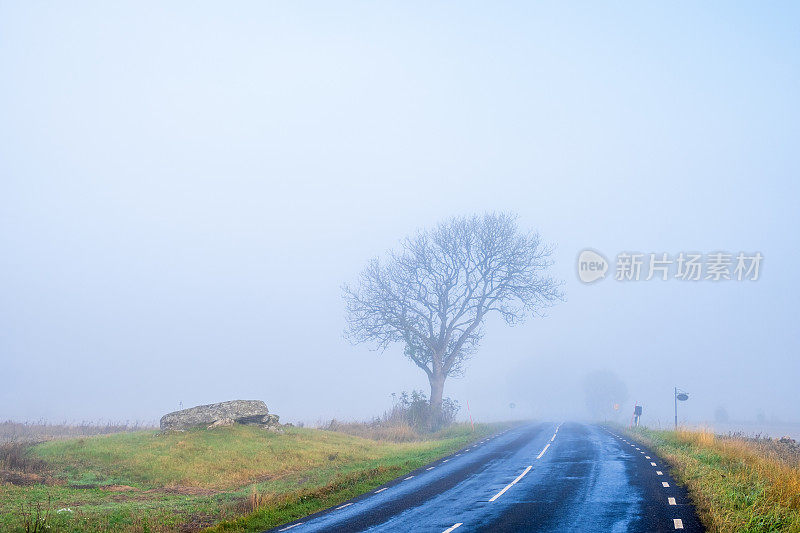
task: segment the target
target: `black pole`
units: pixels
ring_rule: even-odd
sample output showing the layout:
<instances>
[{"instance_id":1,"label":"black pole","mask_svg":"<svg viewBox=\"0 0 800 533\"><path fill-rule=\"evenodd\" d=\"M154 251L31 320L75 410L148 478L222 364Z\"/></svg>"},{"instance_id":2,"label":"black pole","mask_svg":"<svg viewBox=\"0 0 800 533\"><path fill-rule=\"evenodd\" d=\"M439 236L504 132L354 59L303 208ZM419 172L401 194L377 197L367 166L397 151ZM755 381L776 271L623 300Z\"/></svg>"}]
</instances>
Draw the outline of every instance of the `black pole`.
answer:
<instances>
[{"instance_id":1,"label":"black pole","mask_svg":"<svg viewBox=\"0 0 800 533\"><path fill-rule=\"evenodd\" d=\"M674 392L674 408L675 418L674 416L675 430L677 431L678 424L677 405L677 387L675 387Z\"/></svg>"}]
</instances>

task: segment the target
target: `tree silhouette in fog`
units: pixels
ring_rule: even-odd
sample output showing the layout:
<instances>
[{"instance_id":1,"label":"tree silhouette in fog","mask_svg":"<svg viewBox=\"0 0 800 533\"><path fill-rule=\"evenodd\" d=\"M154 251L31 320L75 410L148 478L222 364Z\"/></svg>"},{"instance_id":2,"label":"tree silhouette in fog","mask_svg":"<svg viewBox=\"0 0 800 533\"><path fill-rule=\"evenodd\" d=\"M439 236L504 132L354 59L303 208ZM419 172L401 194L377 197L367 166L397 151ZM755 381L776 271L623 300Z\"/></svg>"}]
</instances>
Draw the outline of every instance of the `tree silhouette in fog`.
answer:
<instances>
[{"instance_id":1,"label":"tree silhouette in fog","mask_svg":"<svg viewBox=\"0 0 800 533\"><path fill-rule=\"evenodd\" d=\"M488 316L499 315L511 326L531 315L541 315L542 310L563 299L562 283L550 276L552 247L542 243L538 233L521 231L514 215L492 213L467 217L454 217L401 241L399 249L390 252L386 258L374 258L364 270L355 286L344 285L348 324L346 335L354 343L367 342L382 350L395 343L403 343L405 356L426 373L430 384L430 402L433 425L438 425L446 377L463 373L466 360L475 353L484 333L484 323Z\"/></svg>"},{"instance_id":2,"label":"tree silhouette in fog","mask_svg":"<svg viewBox=\"0 0 800 533\"><path fill-rule=\"evenodd\" d=\"M626 384L612 371L603 369L591 372L584 377L583 384L586 406L593 417L598 420L616 420L621 412L628 413L632 407L624 403L628 400L628 390Z\"/></svg>"}]
</instances>

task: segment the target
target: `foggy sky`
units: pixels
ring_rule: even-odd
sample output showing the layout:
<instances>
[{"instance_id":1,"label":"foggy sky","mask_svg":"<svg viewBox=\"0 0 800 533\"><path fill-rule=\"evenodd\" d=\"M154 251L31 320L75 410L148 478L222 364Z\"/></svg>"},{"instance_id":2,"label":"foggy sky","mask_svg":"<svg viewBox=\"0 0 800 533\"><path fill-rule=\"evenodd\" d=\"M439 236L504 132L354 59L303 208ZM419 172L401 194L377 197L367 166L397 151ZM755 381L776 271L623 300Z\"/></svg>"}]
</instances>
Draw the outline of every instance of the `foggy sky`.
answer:
<instances>
[{"instance_id":1,"label":"foggy sky","mask_svg":"<svg viewBox=\"0 0 800 533\"><path fill-rule=\"evenodd\" d=\"M523 227L539 230L544 240L557 245L555 273L565 281L567 301L514 329L491 317L484 341L461 379L448 381L444 394L469 404L475 419L587 416L581 381L591 370L612 370L628 385L628 404L644 403L646 424L670 423L673 385L691 392L681 418L707 420L723 405L735 420L753 420L759 410L781 420L800 421L797 309L800 87L800 15L797 4L672 3L657 5L418 3L81 3L1 2L0 27L0 419L153 420L178 407L235 399L262 399L285 421L378 416L391 403L390 393L428 387L425 375L401 356L401 346L381 354L345 342L341 284L352 283L369 259L394 247L402 237L451 216L495 210L517 212ZM575 261L585 247L613 256L620 252L759 251L765 256L758 282L578 282Z\"/></svg>"}]
</instances>

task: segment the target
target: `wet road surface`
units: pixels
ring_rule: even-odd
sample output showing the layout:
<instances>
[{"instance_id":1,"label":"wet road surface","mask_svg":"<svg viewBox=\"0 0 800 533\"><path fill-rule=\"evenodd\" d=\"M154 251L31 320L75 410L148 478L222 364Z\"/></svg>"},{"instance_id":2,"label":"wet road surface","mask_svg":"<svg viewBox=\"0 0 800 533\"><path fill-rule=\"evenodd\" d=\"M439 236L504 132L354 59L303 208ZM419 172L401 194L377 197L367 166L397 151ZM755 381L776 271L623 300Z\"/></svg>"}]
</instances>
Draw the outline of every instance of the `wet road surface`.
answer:
<instances>
[{"instance_id":1,"label":"wet road surface","mask_svg":"<svg viewBox=\"0 0 800 533\"><path fill-rule=\"evenodd\" d=\"M514 532L538 531L615 532L704 531L684 489L676 486L665 464L649 450L612 429L575 423L539 423L514 428L481 441L393 481L373 491L335 507L278 527L270 531L296 533L325 532L388 531L449 533L457 531Z\"/></svg>"}]
</instances>

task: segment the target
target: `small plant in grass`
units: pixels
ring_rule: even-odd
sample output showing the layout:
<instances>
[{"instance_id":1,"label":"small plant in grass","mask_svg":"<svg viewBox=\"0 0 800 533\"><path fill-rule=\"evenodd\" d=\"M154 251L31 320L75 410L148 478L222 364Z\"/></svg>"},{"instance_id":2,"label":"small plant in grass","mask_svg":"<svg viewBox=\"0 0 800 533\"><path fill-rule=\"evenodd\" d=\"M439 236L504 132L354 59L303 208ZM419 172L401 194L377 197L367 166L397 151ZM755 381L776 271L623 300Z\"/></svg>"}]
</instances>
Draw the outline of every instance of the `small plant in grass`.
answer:
<instances>
[{"instance_id":1,"label":"small plant in grass","mask_svg":"<svg viewBox=\"0 0 800 533\"><path fill-rule=\"evenodd\" d=\"M43 508L41 500L34 503L20 503L20 515L22 524L26 533L37 533L49 528L47 523L50 512L50 499L48 498L47 503Z\"/></svg>"}]
</instances>

